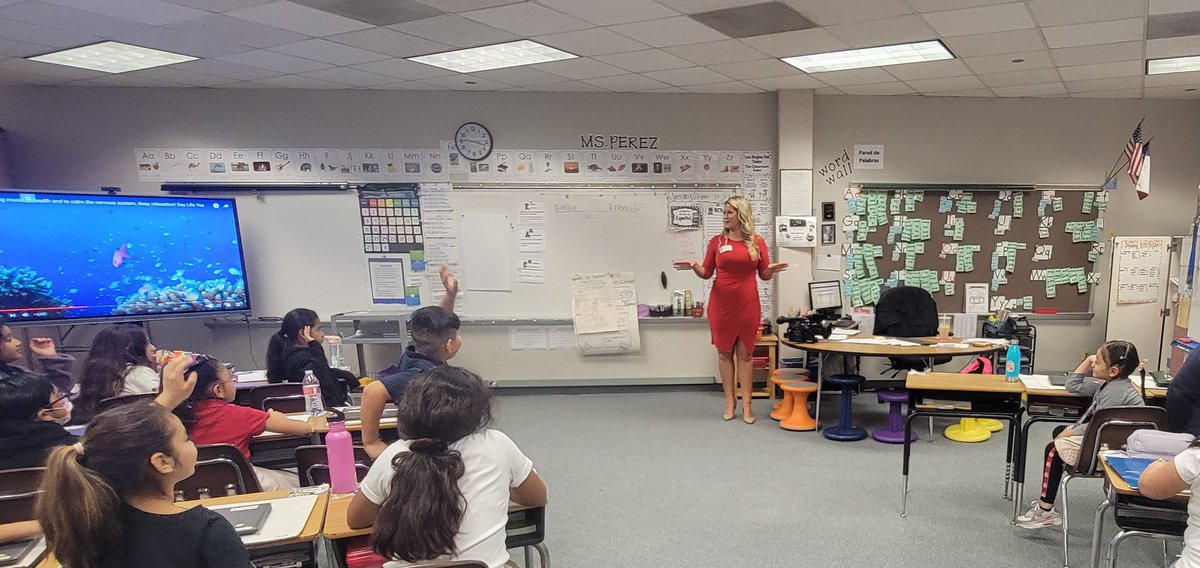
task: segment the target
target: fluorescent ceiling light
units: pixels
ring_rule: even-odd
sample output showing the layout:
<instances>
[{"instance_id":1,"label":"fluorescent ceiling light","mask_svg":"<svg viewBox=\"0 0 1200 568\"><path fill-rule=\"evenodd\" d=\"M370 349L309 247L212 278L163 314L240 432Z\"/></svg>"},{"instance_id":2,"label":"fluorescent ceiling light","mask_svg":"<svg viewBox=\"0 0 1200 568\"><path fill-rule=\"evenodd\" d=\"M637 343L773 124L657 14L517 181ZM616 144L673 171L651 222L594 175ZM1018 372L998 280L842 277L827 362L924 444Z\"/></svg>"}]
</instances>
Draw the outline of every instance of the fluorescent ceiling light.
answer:
<instances>
[{"instance_id":1,"label":"fluorescent ceiling light","mask_svg":"<svg viewBox=\"0 0 1200 568\"><path fill-rule=\"evenodd\" d=\"M783 61L808 73L815 73L920 62L953 59L954 55L938 40L922 42L858 49L782 58Z\"/></svg>"},{"instance_id":2,"label":"fluorescent ceiling light","mask_svg":"<svg viewBox=\"0 0 1200 568\"><path fill-rule=\"evenodd\" d=\"M105 42L27 58L31 60L111 73L120 73L173 64L198 59L195 57L110 41Z\"/></svg>"},{"instance_id":3,"label":"fluorescent ceiling light","mask_svg":"<svg viewBox=\"0 0 1200 568\"><path fill-rule=\"evenodd\" d=\"M1147 75L1200 71L1200 56L1189 56L1183 57L1157 59L1152 59L1147 61Z\"/></svg>"},{"instance_id":4,"label":"fluorescent ceiling light","mask_svg":"<svg viewBox=\"0 0 1200 568\"><path fill-rule=\"evenodd\" d=\"M430 65L462 73L467 73L576 58L576 55L528 40L521 40L512 42L407 58L411 61Z\"/></svg>"}]
</instances>

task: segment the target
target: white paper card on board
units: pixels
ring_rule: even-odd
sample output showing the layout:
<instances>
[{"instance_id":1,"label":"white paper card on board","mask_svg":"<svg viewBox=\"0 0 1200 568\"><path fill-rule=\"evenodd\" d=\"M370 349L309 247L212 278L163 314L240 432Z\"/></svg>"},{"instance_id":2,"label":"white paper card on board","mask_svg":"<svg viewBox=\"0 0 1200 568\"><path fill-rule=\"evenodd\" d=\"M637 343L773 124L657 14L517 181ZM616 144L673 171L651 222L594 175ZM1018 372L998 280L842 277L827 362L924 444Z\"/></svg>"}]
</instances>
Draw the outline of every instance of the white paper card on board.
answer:
<instances>
[{"instance_id":1,"label":"white paper card on board","mask_svg":"<svg viewBox=\"0 0 1200 568\"><path fill-rule=\"evenodd\" d=\"M545 262L539 259L528 257L518 257L517 278L519 282L533 284L544 284L545 280Z\"/></svg>"},{"instance_id":2,"label":"white paper card on board","mask_svg":"<svg viewBox=\"0 0 1200 568\"><path fill-rule=\"evenodd\" d=\"M405 302L405 258L368 258L368 265L369 278L371 290L372 304L397 304Z\"/></svg>"},{"instance_id":3,"label":"white paper card on board","mask_svg":"<svg viewBox=\"0 0 1200 568\"><path fill-rule=\"evenodd\" d=\"M989 292L987 283L968 283L964 285L964 312L970 314L984 314L989 313L990 309L989 302Z\"/></svg>"},{"instance_id":4,"label":"white paper card on board","mask_svg":"<svg viewBox=\"0 0 1200 568\"><path fill-rule=\"evenodd\" d=\"M549 326L547 330L548 349L553 350L578 350L576 338L573 327L569 326Z\"/></svg>"},{"instance_id":5,"label":"white paper card on board","mask_svg":"<svg viewBox=\"0 0 1200 568\"><path fill-rule=\"evenodd\" d=\"M544 227L528 226L522 226L518 228L519 242L519 252L525 253L532 252L545 252L547 247L547 231Z\"/></svg>"},{"instance_id":6,"label":"white paper card on board","mask_svg":"<svg viewBox=\"0 0 1200 568\"><path fill-rule=\"evenodd\" d=\"M853 169L857 170L862 169L884 169L884 145L854 145L854 162Z\"/></svg>"},{"instance_id":7,"label":"white paper card on board","mask_svg":"<svg viewBox=\"0 0 1200 568\"><path fill-rule=\"evenodd\" d=\"M775 221L776 244L781 247L790 247L813 248L818 244L817 235L817 227L816 216L776 216Z\"/></svg>"},{"instance_id":8,"label":"white paper card on board","mask_svg":"<svg viewBox=\"0 0 1200 568\"><path fill-rule=\"evenodd\" d=\"M522 224L545 224L546 220L546 201L522 201L519 206L518 211L518 222Z\"/></svg>"},{"instance_id":9,"label":"white paper card on board","mask_svg":"<svg viewBox=\"0 0 1200 568\"><path fill-rule=\"evenodd\" d=\"M841 256L830 254L822 254L817 256L817 270L834 271L840 271Z\"/></svg>"},{"instance_id":10,"label":"white paper card on board","mask_svg":"<svg viewBox=\"0 0 1200 568\"><path fill-rule=\"evenodd\" d=\"M812 184L813 185L812 171L804 169L780 170L780 200L779 211L781 215L813 215L813 210Z\"/></svg>"},{"instance_id":11,"label":"white paper card on board","mask_svg":"<svg viewBox=\"0 0 1200 568\"><path fill-rule=\"evenodd\" d=\"M495 291L512 291L514 264L511 242L512 230L508 216L493 214L467 214L462 217L460 248L463 265L462 285L468 290Z\"/></svg>"},{"instance_id":12,"label":"white paper card on board","mask_svg":"<svg viewBox=\"0 0 1200 568\"><path fill-rule=\"evenodd\" d=\"M546 327L533 327L511 326L509 330L511 350L544 350L548 348L548 336Z\"/></svg>"}]
</instances>

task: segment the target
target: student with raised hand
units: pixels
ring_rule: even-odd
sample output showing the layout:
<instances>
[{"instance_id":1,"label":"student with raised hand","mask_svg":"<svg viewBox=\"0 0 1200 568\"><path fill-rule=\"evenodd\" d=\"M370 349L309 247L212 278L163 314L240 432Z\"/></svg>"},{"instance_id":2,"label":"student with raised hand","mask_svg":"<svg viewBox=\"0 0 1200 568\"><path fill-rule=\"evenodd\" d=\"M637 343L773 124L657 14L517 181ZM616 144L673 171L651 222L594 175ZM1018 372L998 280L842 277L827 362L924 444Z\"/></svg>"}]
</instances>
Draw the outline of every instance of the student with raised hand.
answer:
<instances>
[{"instance_id":1,"label":"student with raised hand","mask_svg":"<svg viewBox=\"0 0 1200 568\"><path fill-rule=\"evenodd\" d=\"M459 289L459 283L446 265L441 265L440 276L446 293L440 305L422 308L414 312L409 320L412 342L397 365L383 371L381 379L368 384L363 390L361 406L361 427L363 446L370 457L377 458L388 445L380 439L380 423L386 404L389 400L398 404L408 384L417 374L444 364L456 355L463 343L459 332L461 321L453 311L453 305Z\"/></svg>"},{"instance_id":2,"label":"student with raised hand","mask_svg":"<svg viewBox=\"0 0 1200 568\"><path fill-rule=\"evenodd\" d=\"M188 369L196 375L195 388L187 400L174 409L195 443L203 445L212 444L230 444L236 446L249 461L250 456L249 443L253 437L266 431L298 436L311 435L314 429L308 421L298 421L274 410L267 411L231 404L236 396L236 385L231 371L218 360L200 354ZM297 475L288 472L253 466L257 478L264 491L296 488L300 486Z\"/></svg>"},{"instance_id":3,"label":"student with raised hand","mask_svg":"<svg viewBox=\"0 0 1200 568\"><path fill-rule=\"evenodd\" d=\"M1028 530L1057 526L1062 523L1061 513L1053 509L1064 468L1064 463L1077 464L1081 441L1092 416L1100 409L1117 406L1135 406L1144 405L1144 400L1128 377L1142 365L1135 345L1126 341L1108 341L1097 349L1096 353L1087 357L1074 372L1068 374L1066 390L1092 398L1092 403L1074 424L1060 432L1046 448L1041 498L1033 502L1029 510L1017 518L1017 525Z\"/></svg>"},{"instance_id":4,"label":"student with raised hand","mask_svg":"<svg viewBox=\"0 0 1200 568\"><path fill-rule=\"evenodd\" d=\"M326 407L345 406L349 404L349 389L357 383L354 375L344 370L331 368L322 347L325 336L320 319L315 311L304 308L297 308L290 311L283 317L279 331L271 337L267 351L267 375L269 383L302 382L306 372L311 370L319 381L323 402Z\"/></svg>"},{"instance_id":5,"label":"student with raised hand","mask_svg":"<svg viewBox=\"0 0 1200 568\"><path fill-rule=\"evenodd\" d=\"M157 349L150 341L144 329L136 325L122 324L103 329L94 338L80 376L80 392L75 401L76 408L74 423L85 423L96 414L99 404L103 399L120 396L159 392L159 372L157 362Z\"/></svg>"},{"instance_id":6,"label":"student with raised hand","mask_svg":"<svg viewBox=\"0 0 1200 568\"><path fill-rule=\"evenodd\" d=\"M529 458L502 432L489 428L492 420L491 394L488 386L475 374L460 368L442 365L416 376L399 402L399 424L403 439L389 446L373 465L348 507L347 522L351 528L373 527L372 541L376 553L393 560L384 567L410 566L433 560L480 560L492 568L502 568L510 560L504 544L509 501L528 506L544 506L547 502L547 490Z\"/></svg>"},{"instance_id":7,"label":"student with raised hand","mask_svg":"<svg viewBox=\"0 0 1200 568\"><path fill-rule=\"evenodd\" d=\"M70 393L73 387L72 370L74 358L66 354L58 354L52 338L31 338L29 349L38 359L43 371L43 375L62 393ZM32 372L28 369L14 364L19 361L24 354L22 341L17 339L8 325L0 323L0 378Z\"/></svg>"}]
</instances>

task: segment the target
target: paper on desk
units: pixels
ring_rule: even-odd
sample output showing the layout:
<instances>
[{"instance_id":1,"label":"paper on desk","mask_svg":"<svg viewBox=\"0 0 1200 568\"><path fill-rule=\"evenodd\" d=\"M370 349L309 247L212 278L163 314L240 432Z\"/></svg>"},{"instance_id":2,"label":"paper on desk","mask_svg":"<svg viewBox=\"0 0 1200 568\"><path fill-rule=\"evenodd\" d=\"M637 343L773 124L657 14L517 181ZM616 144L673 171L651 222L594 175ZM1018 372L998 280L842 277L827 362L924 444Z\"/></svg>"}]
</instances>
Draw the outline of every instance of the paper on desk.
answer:
<instances>
[{"instance_id":1,"label":"paper on desk","mask_svg":"<svg viewBox=\"0 0 1200 568\"><path fill-rule=\"evenodd\" d=\"M261 503L270 503L271 511L259 532L255 534L242 536L242 543L249 545L284 540L296 537L301 534L318 499L318 495L305 495L299 496L223 505L207 506L211 510L218 510L239 507Z\"/></svg>"},{"instance_id":2,"label":"paper on desk","mask_svg":"<svg viewBox=\"0 0 1200 568\"><path fill-rule=\"evenodd\" d=\"M1018 376L1027 389L1050 390L1066 390L1066 386L1060 386L1051 384L1048 375L1042 375L1038 374L1028 375L1023 374Z\"/></svg>"},{"instance_id":3,"label":"paper on desk","mask_svg":"<svg viewBox=\"0 0 1200 568\"><path fill-rule=\"evenodd\" d=\"M905 346L916 346L921 344L894 338L857 338L855 339L847 339L841 342L846 343L878 345Z\"/></svg>"}]
</instances>

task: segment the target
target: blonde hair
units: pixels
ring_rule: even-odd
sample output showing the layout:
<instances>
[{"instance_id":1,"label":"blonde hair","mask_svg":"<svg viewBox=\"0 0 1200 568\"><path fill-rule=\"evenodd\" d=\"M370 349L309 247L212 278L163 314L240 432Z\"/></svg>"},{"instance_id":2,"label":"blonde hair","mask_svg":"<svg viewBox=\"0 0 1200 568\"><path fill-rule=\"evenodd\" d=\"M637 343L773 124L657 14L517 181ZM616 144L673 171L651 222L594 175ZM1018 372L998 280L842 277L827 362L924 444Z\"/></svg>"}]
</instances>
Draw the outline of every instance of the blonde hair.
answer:
<instances>
[{"instance_id":1,"label":"blonde hair","mask_svg":"<svg viewBox=\"0 0 1200 568\"><path fill-rule=\"evenodd\" d=\"M732 196L723 203L734 208L736 212L741 228L742 237L747 247L750 257L753 262L757 263L759 259L759 251L757 247L754 216L750 202L745 198L741 196Z\"/></svg>"}]
</instances>

